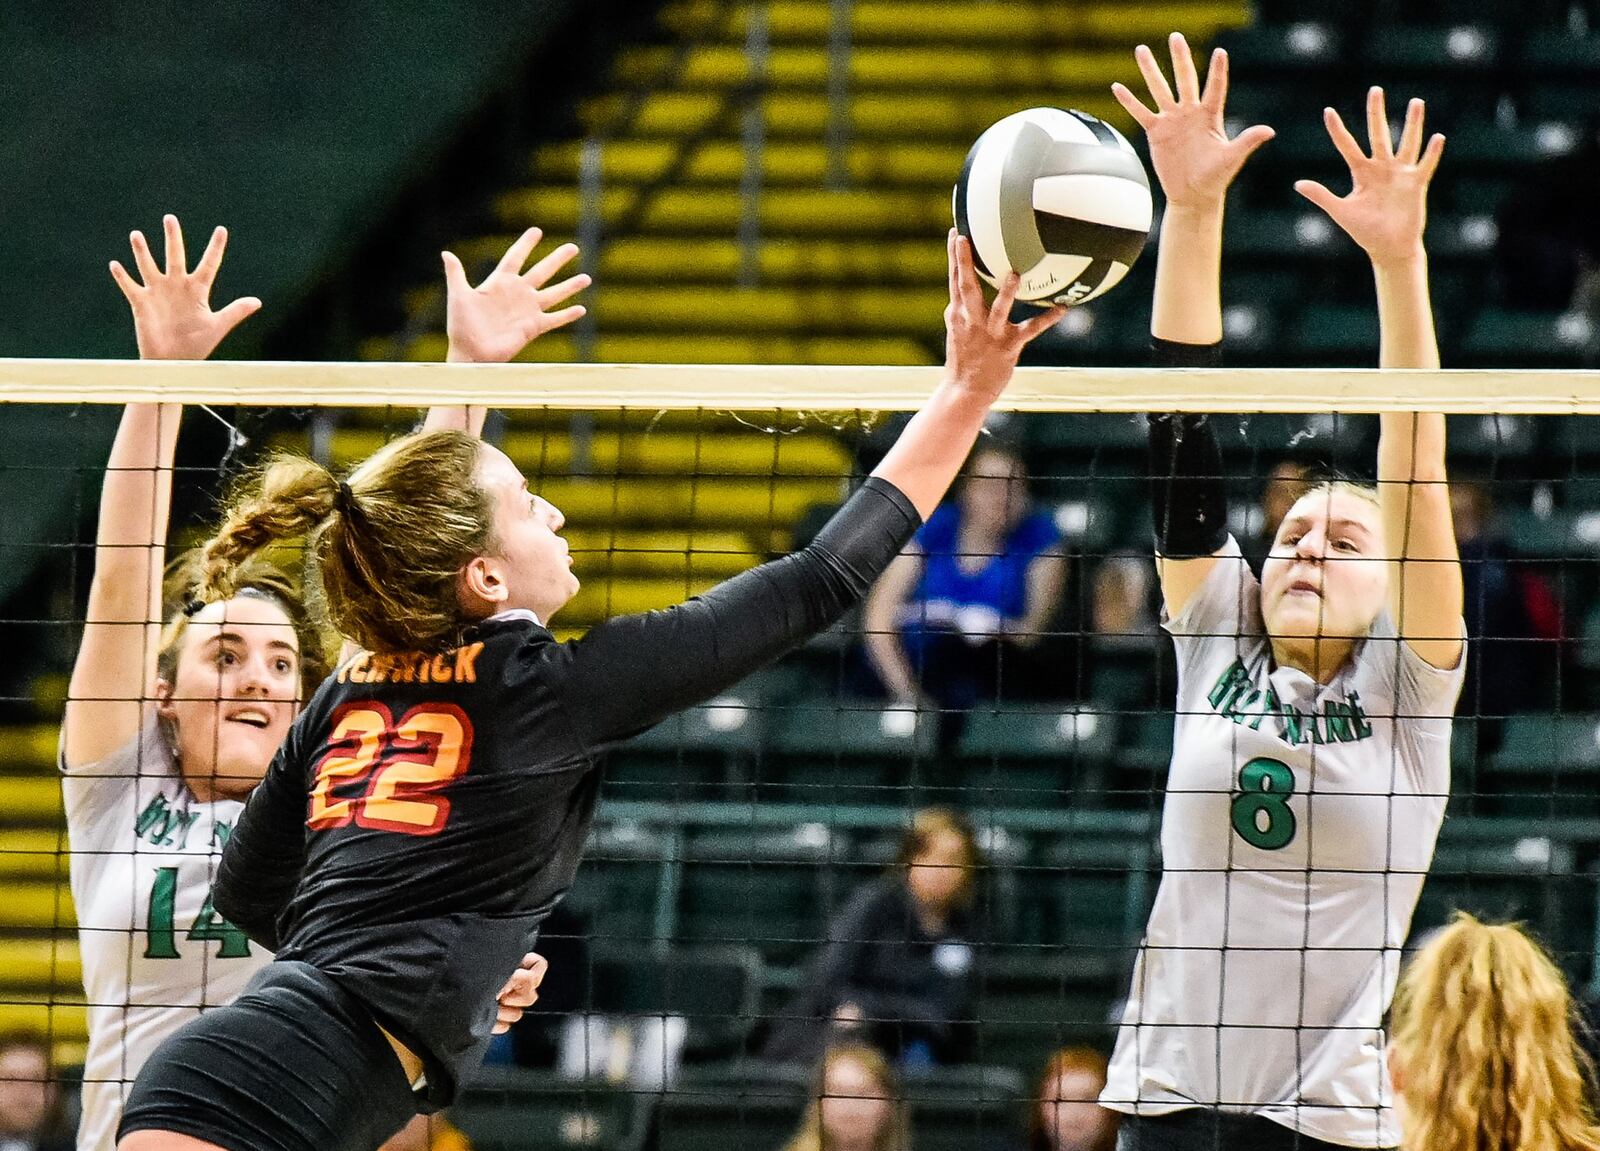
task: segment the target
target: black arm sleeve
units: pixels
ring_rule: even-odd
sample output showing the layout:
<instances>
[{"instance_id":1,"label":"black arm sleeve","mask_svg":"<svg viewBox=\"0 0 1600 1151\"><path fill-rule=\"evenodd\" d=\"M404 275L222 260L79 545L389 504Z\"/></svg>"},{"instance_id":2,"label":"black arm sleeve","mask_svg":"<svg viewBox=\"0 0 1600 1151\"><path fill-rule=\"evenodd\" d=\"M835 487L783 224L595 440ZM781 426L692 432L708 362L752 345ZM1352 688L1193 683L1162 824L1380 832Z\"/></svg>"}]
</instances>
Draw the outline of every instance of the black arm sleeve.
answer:
<instances>
[{"instance_id":1,"label":"black arm sleeve","mask_svg":"<svg viewBox=\"0 0 1600 1151\"><path fill-rule=\"evenodd\" d=\"M292 735L275 758L262 782L253 790L224 848L212 892L214 909L250 938L270 951L279 950L278 921L298 886L305 863L307 789L293 747L297 742Z\"/></svg>"},{"instance_id":2,"label":"black arm sleeve","mask_svg":"<svg viewBox=\"0 0 1600 1151\"><path fill-rule=\"evenodd\" d=\"M561 646L568 665L560 691L579 738L590 752L649 727L675 713L710 698L832 624L861 599L922 524L910 501L895 486L874 476L863 485L804 549L736 576L699 597L665 610L614 619L591 629L582 640Z\"/></svg>"},{"instance_id":3,"label":"black arm sleeve","mask_svg":"<svg viewBox=\"0 0 1600 1151\"><path fill-rule=\"evenodd\" d=\"M1227 543L1226 504L1220 448L1207 416L1188 414L1151 414L1147 417L1149 434L1149 467L1156 550L1161 556L1178 559L1210 556ZM1156 339L1152 340L1153 362L1159 367L1215 367L1221 364L1220 345L1191 345Z\"/></svg>"}]
</instances>

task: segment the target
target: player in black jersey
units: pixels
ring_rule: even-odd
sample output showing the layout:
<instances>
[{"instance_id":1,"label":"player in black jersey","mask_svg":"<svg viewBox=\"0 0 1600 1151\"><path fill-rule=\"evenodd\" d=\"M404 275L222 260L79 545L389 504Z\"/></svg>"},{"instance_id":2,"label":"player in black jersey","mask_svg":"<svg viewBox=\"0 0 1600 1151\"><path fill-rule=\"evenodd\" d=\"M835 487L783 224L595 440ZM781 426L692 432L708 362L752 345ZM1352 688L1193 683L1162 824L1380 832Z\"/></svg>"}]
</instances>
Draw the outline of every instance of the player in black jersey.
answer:
<instances>
[{"instance_id":1,"label":"player in black jersey","mask_svg":"<svg viewBox=\"0 0 1600 1151\"><path fill-rule=\"evenodd\" d=\"M742 574L677 608L607 621L574 643L556 643L545 624L577 591L558 510L534 495L507 456L460 431L398 439L340 481L307 460L276 463L207 548L208 595L225 595L234 566L264 546L309 531L333 622L363 649L345 660L309 703L240 819L224 854L213 896L219 911L279 956L237 1002L198 1019L157 1050L136 1084L121 1126L121 1151L299 1151L374 1148L416 1111L445 1107L486 1047L502 977L529 948L540 923L573 881L599 788L595 758L611 746L732 684L829 625L861 598L943 497L1028 341L1059 319L1058 311L1010 324L1016 277L986 307L967 243L951 232L945 378L873 474L806 549Z\"/></svg>"}]
</instances>

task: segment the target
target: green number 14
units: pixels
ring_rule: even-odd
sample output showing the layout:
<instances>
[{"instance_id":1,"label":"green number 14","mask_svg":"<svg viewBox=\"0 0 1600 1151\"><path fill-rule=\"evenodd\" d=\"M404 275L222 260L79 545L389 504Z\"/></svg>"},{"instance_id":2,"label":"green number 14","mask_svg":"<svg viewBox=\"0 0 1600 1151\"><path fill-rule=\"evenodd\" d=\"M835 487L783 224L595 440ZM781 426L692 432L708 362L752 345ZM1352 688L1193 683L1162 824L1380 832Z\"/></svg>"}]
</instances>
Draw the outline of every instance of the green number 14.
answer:
<instances>
[{"instance_id":1,"label":"green number 14","mask_svg":"<svg viewBox=\"0 0 1600 1151\"><path fill-rule=\"evenodd\" d=\"M176 944L175 913L178 867L157 868L150 896L147 929L147 947L143 957L149 959L177 959L181 957ZM198 915L186 934L188 940L220 942L217 959L246 958L251 954L249 940L243 932L216 914L209 894Z\"/></svg>"}]
</instances>

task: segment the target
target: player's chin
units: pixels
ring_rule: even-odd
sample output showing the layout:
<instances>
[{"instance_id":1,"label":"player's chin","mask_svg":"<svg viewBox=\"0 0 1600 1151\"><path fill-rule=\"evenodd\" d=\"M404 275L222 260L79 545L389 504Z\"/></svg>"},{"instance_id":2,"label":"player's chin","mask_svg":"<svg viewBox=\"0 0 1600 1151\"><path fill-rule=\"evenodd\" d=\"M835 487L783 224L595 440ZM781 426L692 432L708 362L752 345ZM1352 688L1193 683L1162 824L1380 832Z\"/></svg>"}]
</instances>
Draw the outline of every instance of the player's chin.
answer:
<instances>
[{"instance_id":1,"label":"player's chin","mask_svg":"<svg viewBox=\"0 0 1600 1151\"><path fill-rule=\"evenodd\" d=\"M257 786L264 777L271 760L270 753L264 758L250 750L236 749L236 754L228 754L229 749L225 749L213 777L215 789L220 793L231 798L242 798Z\"/></svg>"}]
</instances>

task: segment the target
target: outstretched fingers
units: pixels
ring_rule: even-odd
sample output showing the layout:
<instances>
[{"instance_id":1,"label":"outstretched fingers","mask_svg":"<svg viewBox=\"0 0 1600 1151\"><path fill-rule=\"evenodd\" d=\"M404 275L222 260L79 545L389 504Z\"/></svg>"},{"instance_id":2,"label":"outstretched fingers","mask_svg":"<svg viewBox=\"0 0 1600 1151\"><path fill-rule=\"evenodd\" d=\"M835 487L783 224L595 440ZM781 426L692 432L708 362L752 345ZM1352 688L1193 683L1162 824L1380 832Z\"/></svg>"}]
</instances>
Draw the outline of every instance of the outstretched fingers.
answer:
<instances>
[{"instance_id":1,"label":"outstretched fingers","mask_svg":"<svg viewBox=\"0 0 1600 1151\"><path fill-rule=\"evenodd\" d=\"M989 310L987 321L990 334L997 337L1006 334L1010 326L1010 314L1015 303L1020 284L1020 276L1015 272L1011 272L1002 279L995 299Z\"/></svg>"},{"instance_id":2,"label":"outstretched fingers","mask_svg":"<svg viewBox=\"0 0 1600 1151\"><path fill-rule=\"evenodd\" d=\"M1152 51L1148 46L1141 44L1135 49L1135 59L1152 97L1159 111L1165 111L1177 105L1171 89Z\"/></svg>"},{"instance_id":3,"label":"outstretched fingers","mask_svg":"<svg viewBox=\"0 0 1600 1151\"><path fill-rule=\"evenodd\" d=\"M1169 35L1168 45L1179 101L1186 103L1196 103L1200 101L1200 85L1192 54L1185 38L1180 32L1174 32Z\"/></svg>"},{"instance_id":4,"label":"outstretched fingers","mask_svg":"<svg viewBox=\"0 0 1600 1151\"><path fill-rule=\"evenodd\" d=\"M1202 104L1220 117L1225 107L1228 92L1229 76L1229 59L1226 50L1219 47L1213 51L1208 68L1205 85L1201 99Z\"/></svg>"},{"instance_id":5,"label":"outstretched fingers","mask_svg":"<svg viewBox=\"0 0 1600 1151\"><path fill-rule=\"evenodd\" d=\"M216 320L222 331L227 332L256 312L262 307L261 299L254 297L242 297L232 302L216 313Z\"/></svg>"},{"instance_id":6,"label":"outstretched fingers","mask_svg":"<svg viewBox=\"0 0 1600 1151\"><path fill-rule=\"evenodd\" d=\"M564 302L591 285L592 279L588 274L580 273L547 288L537 291L537 302L541 308L548 308Z\"/></svg>"},{"instance_id":7,"label":"outstretched fingers","mask_svg":"<svg viewBox=\"0 0 1600 1151\"><path fill-rule=\"evenodd\" d=\"M188 270L184 241L181 227L175 215L168 214L163 217L163 227L165 243L166 267L166 275L186 275Z\"/></svg>"},{"instance_id":8,"label":"outstretched fingers","mask_svg":"<svg viewBox=\"0 0 1600 1151\"><path fill-rule=\"evenodd\" d=\"M448 293L455 295L472 290L462 262L452 251L442 251L441 255Z\"/></svg>"},{"instance_id":9,"label":"outstretched fingers","mask_svg":"<svg viewBox=\"0 0 1600 1151\"><path fill-rule=\"evenodd\" d=\"M574 305L558 311L545 314L541 326L544 331L554 330L568 325L578 320L586 314L586 308L582 305Z\"/></svg>"},{"instance_id":10,"label":"outstretched fingers","mask_svg":"<svg viewBox=\"0 0 1600 1151\"><path fill-rule=\"evenodd\" d=\"M1336 215L1342 200L1324 185L1316 181L1303 179L1295 182L1294 187L1295 191L1331 216Z\"/></svg>"},{"instance_id":11,"label":"outstretched fingers","mask_svg":"<svg viewBox=\"0 0 1600 1151\"><path fill-rule=\"evenodd\" d=\"M1445 145L1445 136L1436 133L1430 140L1418 163L1419 171L1425 180L1431 181L1440 161Z\"/></svg>"},{"instance_id":12,"label":"outstretched fingers","mask_svg":"<svg viewBox=\"0 0 1600 1151\"><path fill-rule=\"evenodd\" d=\"M970 241L966 238L957 236L955 251L959 306L976 322L985 314L984 301L973 260Z\"/></svg>"},{"instance_id":13,"label":"outstretched fingers","mask_svg":"<svg viewBox=\"0 0 1600 1151\"><path fill-rule=\"evenodd\" d=\"M1414 98L1409 101L1396 154L1401 163L1411 165L1418 164L1422 150L1425 107L1422 99Z\"/></svg>"},{"instance_id":14,"label":"outstretched fingers","mask_svg":"<svg viewBox=\"0 0 1600 1151\"><path fill-rule=\"evenodd\" d=\"M147 241L142 231L136 230L130 233L130 247L142 282L147 287L162 275Z\"/></svg>"},{"instance_id":15,"label":"outstretched fingers","mask_svg":"<svg viewBox=\"0 0 1600 1151\"><path fill-rule=\"evenodd\" d=\"M1124 85L1119 82L1114 82L1111 87L1112 95L1142 129L1148 130L1155 121L1158 114L1150 109Z\"/></svg>"},{"instance_id":16,"label":"outstretched fingers","mask_svg":"<svg viewBox=\"0 0 1600 1151\"><path fill-rule=\"evenodd\" d=\"M574 243L565 243L543 258L525 273L522 278L534 287L541 287L561 268L579 255L579 248Z\"/></svg>"},{"instance_id":17,"label":"outstretched fingers","mask_svg":"<svg viewBox=\"0 0 1600 1151\"><path fill-rule=\"evenodd\" d=\"M1028 343L1057 324L1067 313L1069 309L1064 305L1057 305L1014 326L1023 343Z\"/></svg>"},{"instance_id":18,"label":"outstretched fingers","mask_svg":"<svg viewBox=\"0 0 1600 1151\"><path fill-rule=\"evenodd\" d=\"M1368 158L1335 109L1327 106L1323 113L1325 126L1334 145L1347 164L1353 171L1366 162Z\"/></svg>"},{"instance_id":19,"label":"outstretched fingers","mask_svg":"<svg viewBox=\"0 0 1600 1151\"><path fill-rule=\"evenodd\" d=\"M1383 88L1375 86L1369 89L1366 105L1369 139L1373 160L1386 160L1392 158L1394 154L1392 136L1386 112Z\"/></svg>"},{"instance_id":20,"label":"outstretched fingers","mask_svg":"<svg viewBox=\"0 0 1600 1151\"><path fill-rule=\"evenodd\" d=\"M497 264L496 272L511 275L519 274L543 236L542 228L530 227L524 231L508 249Z\"/></svg>"},{"instance_id":21,"label":"outstretched fingers","mask_svg":"<svg viewBox=\"0 0 1600 1151\"><path fill-rule=\"evenodd\" d=\"M214 230L198 264L194 271L195 278L200 281L209 289L219 270L226 248L228 236L226 228L219 225Z\"/></svg>"},{"instance_id":22,"label":"outstretched fingers","mask_svg":"<svg viewBox=\"0 0 1600 1151\"><path fill-rule=\"evenodd\" d=\"M119 260L111 260L109 266L110 274L119 289L130 304L134 304L139 295L144 289L130 274Z\"/></svg>"}]
</instances>

